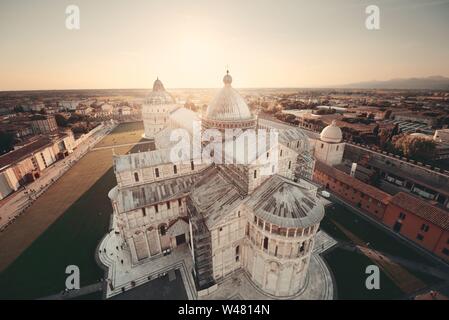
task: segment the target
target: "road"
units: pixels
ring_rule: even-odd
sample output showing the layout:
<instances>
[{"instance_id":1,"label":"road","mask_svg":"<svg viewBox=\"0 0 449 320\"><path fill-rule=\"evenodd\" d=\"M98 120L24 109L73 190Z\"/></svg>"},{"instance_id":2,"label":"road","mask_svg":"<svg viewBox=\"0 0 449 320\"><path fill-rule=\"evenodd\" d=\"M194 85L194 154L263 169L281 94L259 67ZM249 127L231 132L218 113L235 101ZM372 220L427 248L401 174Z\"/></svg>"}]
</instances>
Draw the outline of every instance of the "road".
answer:
<instances>
[{"instance_id":1,"label":"road","mask_svg":"<svg viewBox=\"0 0 449 320\"><path fill-rule=\"evenodd\" d=\"M75 149L73 153L66 157L64 160L58 161L42 172L41 177L32 183L27 185L2 201L0 209L0 230L4 230L9 225L14 222L15 218L22 213L27 208L53 184L58 179L66 172L80 159L91 150L93 146L111 131L116 126L112 125L108 125L104 128L95 133Z\"/></svg>"},{"instance_id":2,"label":"road","mask_svg":"<svg viewBox=\"0 0 449 320\"><path fill-rule=\"evenodd\" d=\"M103 150L124 147L128 147L133 146L150 144L152 145L154 144L154 140L149 140L147 141L135 143L130 143L114 145L109 146L97 147L96 147L90 150L93 151Z\"/></svg>"}]
</instances>

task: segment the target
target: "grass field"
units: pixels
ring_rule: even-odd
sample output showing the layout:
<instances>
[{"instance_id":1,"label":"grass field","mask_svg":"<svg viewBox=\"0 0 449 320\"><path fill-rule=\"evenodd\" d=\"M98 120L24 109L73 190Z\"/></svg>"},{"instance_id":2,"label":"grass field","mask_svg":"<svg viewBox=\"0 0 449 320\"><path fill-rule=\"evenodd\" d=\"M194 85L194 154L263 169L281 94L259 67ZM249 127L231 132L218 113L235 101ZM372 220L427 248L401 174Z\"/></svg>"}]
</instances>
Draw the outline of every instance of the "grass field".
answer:
<instances>
[{"instance_id":1,"label":"grass field","mask_svg":"<svg viewBox=\"0 0 449 320\"><path fill-rule=\"evenodd\" d=\"M4 271L0 275L0 299L33 299L40 298L57 293L65 288L65 268L69 265L77 265L80 270L81 286L94 283L103 276L102 270L96 263L94 257L96 246L108 229L111 206L105 190L112 188L116 183L112 167L79 199L74 203L40 236Z\"/></svg>"},{"instance_id":2,"label":"grass field","mask_svg":"<svg viewBox=\"0 0 449 320\"><path fill-rule=\"evenodd\" d=\"M77 264L81 270L81 283L87 284L101 277L101 270L95 265L94 256L95 246L106 231L111 210L107 192L116 184L112 166L112 152L108 149L90 152L52 186L10 227L0 235L0 274L0 298L34 298L53 293L64 287L65 266L71 263ZM106 145L113 142L111 135L119 143L140 142L142 131L139 124L132 123L119 125L112 133L100 142ZM115 148L116 154L123 154L129 151L131 147Z\"/></svg>"},{"instance_id":3,"label":"grass field","mask_svg":"<svg viewBox=\"0 0 449 320\"><path fill-rule=\"evenodd\" d=\"M372 265L373 261L360 253L347 251L341 248L337 247L326 253L325 258L330 267L336 281L338 294L338 299L399 299L403 298L405 293L400 290L402 283L396 283L389 278L385 272L381 269L380 290L367 290L365 283L366 277L365 270L368 265ZM334 204L333 206L326 209L326 215L322 222L320 227L336 239L347 243L352 241L339 228L335 222L337 222L360 238L366 243L370 243L370 248L425 265L436 267L434 261L423 255L415 249L404 243L399 241L390 233L356 215L342 205ZM404 270L428 285L432 285L440 281L433 276L412 270L404 267Z\"/></svg>"},{"instance_id":4,"label":"grass field","mask_svg":"<svg viewBox=\"0 0 449 320\"><path fill-rule=\"evenodd\" d=\"M109 146L126 144L138 142L142 139L142 134L144 133L143 128L143 122L133 122L131 123L124 123L120 125L112 132L96 145L96 147L105 147Z\"/></svg>"}]
</instances>

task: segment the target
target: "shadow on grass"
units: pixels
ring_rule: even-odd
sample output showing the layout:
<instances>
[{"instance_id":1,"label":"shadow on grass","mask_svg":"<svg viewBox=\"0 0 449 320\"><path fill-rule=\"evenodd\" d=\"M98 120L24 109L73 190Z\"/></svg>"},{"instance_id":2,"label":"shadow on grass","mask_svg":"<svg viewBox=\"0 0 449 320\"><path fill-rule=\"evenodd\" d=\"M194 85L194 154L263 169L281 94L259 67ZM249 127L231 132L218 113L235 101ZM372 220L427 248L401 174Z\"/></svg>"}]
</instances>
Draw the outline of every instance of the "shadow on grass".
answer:
<instances>
[{"instance_id":1,"label":"shadow on grass","mask_svg":"<svg viewBox=\"0 0 449 320\"><path fill-rule=\"evenodd\" d=\"M65 287L66 276L65 270L68 265L75 265L79 267L81 286L89 285L98 281L104 274L103 270L97 265L94 257L97 246L99 242L108 230L112 208L107 193L117 184L112 166L99 180L74 203L10 265L0 275L0 299L33 299L42 298L62 291ZM132 152L145 151L144 146L136 146L132 148Z\"/></svg>"},{"instance_id":2,"label":"shadow on grass","mask_svg":"<svg viewBox=\"0 0 449 320\"><path fill-rule=\"evenodd\" d=\"M95 282L103 277L103 271L95 262L94 255L97 245L108 229L110 215L112 208L106 192L115 186L115 177L112 167L59 218L40 236L4 271L0 275L0 299L32 299L39 298L62 291L65 287L65 280L67 276L64 271L68 265L77 265L80 269L81 286Z\"/></svg>"},{"instance_id":3,"label":"shadow on grass","mask_svg":"<svg viewBox=\"0 0 449 320\"><path fill-rule=\"evenodd\" d=\"M326 208L326 215L319 227L339 241L348 242L352 242L334 223L334 221L342 225L363 241L370 244L370 248L412 261L430 266L436 266L434 262L427 257L423 256L422 253L400 241L388 232L358 216L343 206L338 204L333 204L333 206ZM340 248L336 248L326 253L325 252L324 257L330 267L336 281L339 299L399 299L404 298L404 294L398 286L381 270L380 290L368 290L365 285L365 281L368 275L365 272L367 266L374 264L369 258L357 252L350 252ZM428 285L432 285L440 280L428 274L424 274L404 267L410 273Z\"/></svg>"}]
</instances>

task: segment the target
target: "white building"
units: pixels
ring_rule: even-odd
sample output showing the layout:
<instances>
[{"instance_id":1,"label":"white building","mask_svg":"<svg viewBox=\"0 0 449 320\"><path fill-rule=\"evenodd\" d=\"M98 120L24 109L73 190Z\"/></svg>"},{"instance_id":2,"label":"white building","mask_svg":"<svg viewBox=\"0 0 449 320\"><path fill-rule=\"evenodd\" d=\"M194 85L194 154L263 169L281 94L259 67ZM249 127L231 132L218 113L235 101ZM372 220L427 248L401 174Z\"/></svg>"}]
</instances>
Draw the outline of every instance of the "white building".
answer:
<instances>
[{"instance_id":1,"label":"white building","mask_svg":"<svg viewBox=\"0 0 449 320\"><path fill-rule=\"evenodd\" d=\"M73 152L74 142L74 138L71 131L67 133L51 139L44 136L34 141L20 147L1 156L0 157L0 200L12 193L16 191L22 186L27 184L39 178L44 171L58 160L68 155Z\"/></svg>"},{"instance_id":2,"label":"white building","mask_svg":"<svg viewBox=\"0 0 449 320\"><path fill-rule=\"evenodd\" d=\"M161 81L158 78L154 83L152 92L148 96L145 100L142 106L142 116L144 123L144 138L149 139L153 139L157 132L161 131L167 124L170 112L174 110L176 107L175 99L166 91Z\"/></svg>"},{"instance_id":3,"label":"white building","mask_svg":"<svg viewBox=\"0 0 449 320\"><path fill-rule=\"evenodd\" d=\"M436 142L449 144L449 129L441 129L439 130L435 130L434 136L433 138Z\"/></svg>"},{"instance_id":4,"label":"white building","mask_svg":"<svg viewBox=\"0 0 449 320\"><path fill-rule=\"evenodd\" d=\"M111 115L113 113L114 109L114 107L110 104L106 103L101 105L101 113L104 115Z\"/></svg>"},{"instance_id":5,"label":"white building","mask_svg":"<svg viewBox=\"0 0 449 320\"><path fill-rule=\"evenodd\" d=\"M323 129L320 135L320 139L315 141L314 155L316 159L329 165L333 166L341 163L343 158L344 148L345 143L342 140L342 133L341 129L337 126L335 120L331 124Z\"/></svg>"},{"instance_id":6,"label":"white building","mask_svg":"<svg viewBox=\"0 0 449 320\"><path fill-rule=\"evenodd\" d=\"M208 290L235 271L242 270L259 289L269 295L286 297L296 295L304 288L315 237L324 214L324 208L317 196L317 188L305 180L296 181L295 174L300 166L305 166L301 176L312 176L313 162L309 141L299 128L289 126L277 128L268 121L258 121L238 92L232 88L232 78L228 73L224 78L224 87L211 102L201 120L203 136L208 128L220 133L227 129L237 130L232 137L227 136L201 143L202 150L214 150L210 154L214 161L210 163L204 161L205 153L192 155L184 162L172 162L172 152L174 144L169 138L173 129L185 128L189 137L196 136L191 124L201 118L197 114L183 108L176 109L171 97L165 90L161 82L157 80L143 110L146 137L154 137L157 149L153 151L116 156L113 161L118 185L109 192L113 208L112 236L119 237L130 262L126 275L132 275L137 270L151 265L168 250L173 250L186 243L190 248L197 291ZM243 152L257 148L256 152L243 163L221 164L220 159L236 159L240 154L234 154L228 146L241 147L238 143L240 137L251 134L251 129L257 129L257 140L262 135L261 129L276 129L279 138L274 144L271 140L267 148L259 150L259 140L254 144L244 144ZM110 268L114 268L106 252L101 260ZM219 144L225 145L224 153L220 155L214 147ZM120 284L112 278L110 284L113 289ZM102 243L99 248L106 248L106 244ZM105 242L113 237L105 237Z\"/></svg>"}]
</instances>

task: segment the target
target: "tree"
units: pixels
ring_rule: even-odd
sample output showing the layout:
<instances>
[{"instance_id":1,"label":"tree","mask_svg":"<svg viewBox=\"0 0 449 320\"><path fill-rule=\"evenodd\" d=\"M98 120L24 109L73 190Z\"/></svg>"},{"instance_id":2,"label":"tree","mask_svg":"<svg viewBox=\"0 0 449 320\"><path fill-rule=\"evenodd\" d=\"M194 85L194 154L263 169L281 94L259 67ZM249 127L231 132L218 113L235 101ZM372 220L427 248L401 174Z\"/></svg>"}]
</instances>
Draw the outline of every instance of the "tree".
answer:
<instances>
[{"instance_id":1,"label":"tree","mask_svg":"<svg viewBox=\"0 0 449 320\"><path fill-rule=\"evenodd\" d=\"M379 127L380 129L379 124L375 124L377 125L373 128L373 134L374 136L378 136L379 132Z\"/></svg>"},{"instance_id":2,"label":"tree","mask_svg":"<svg viewBox=\"0 0 449 320\"><path fill-rule=\"evenodd\" d=\"M14 112L18 113L22 113L24 112L24 108L21 106L18 106L14 107Z\"/></svg>"},{"instance_id":3,"label":"tree","mask_svg":"<svg viewBox=\"0 0 449 320\"><path fill-rule=\"evenodd\" d=\"M64 116L60 114L56 114L55 116L55 120L58 126L61 127L67 127L68 125L68 121Z\"/></svg>"},{"instance_id":4,"label":"tree","mask_svg":"<svg viewBox=\"0 0 449 320\"><path fill-rule=\"evenodd\" d=\"M408 135L405 135L398 138L394 143L395 148L403 155L406 157L418 160L425 161L433 160L436 150L436 144L433 140L425 138Z\"/></svg>"},{"instance_id":5,"label":"tree","mask_svg":"<svg viewBox=\"0 0 449 320\"><path fill-rule=\"evenodd\" d=\"M400 133L400 131L399 124L397 122L392 130L390 135L390 139L394 139L392 138Z\"/></svg>"},{"instance_id":6,"label":"tree","mask_svg":"<svg viewBox=\"0 0 449 320\"><path fill-rule=\"evenodd\" d=\"M8 152L12 150L15 143L15 137L13 133L11 133L0 131L0 154L3 154Z\"/></svg>"}]
</instances>

